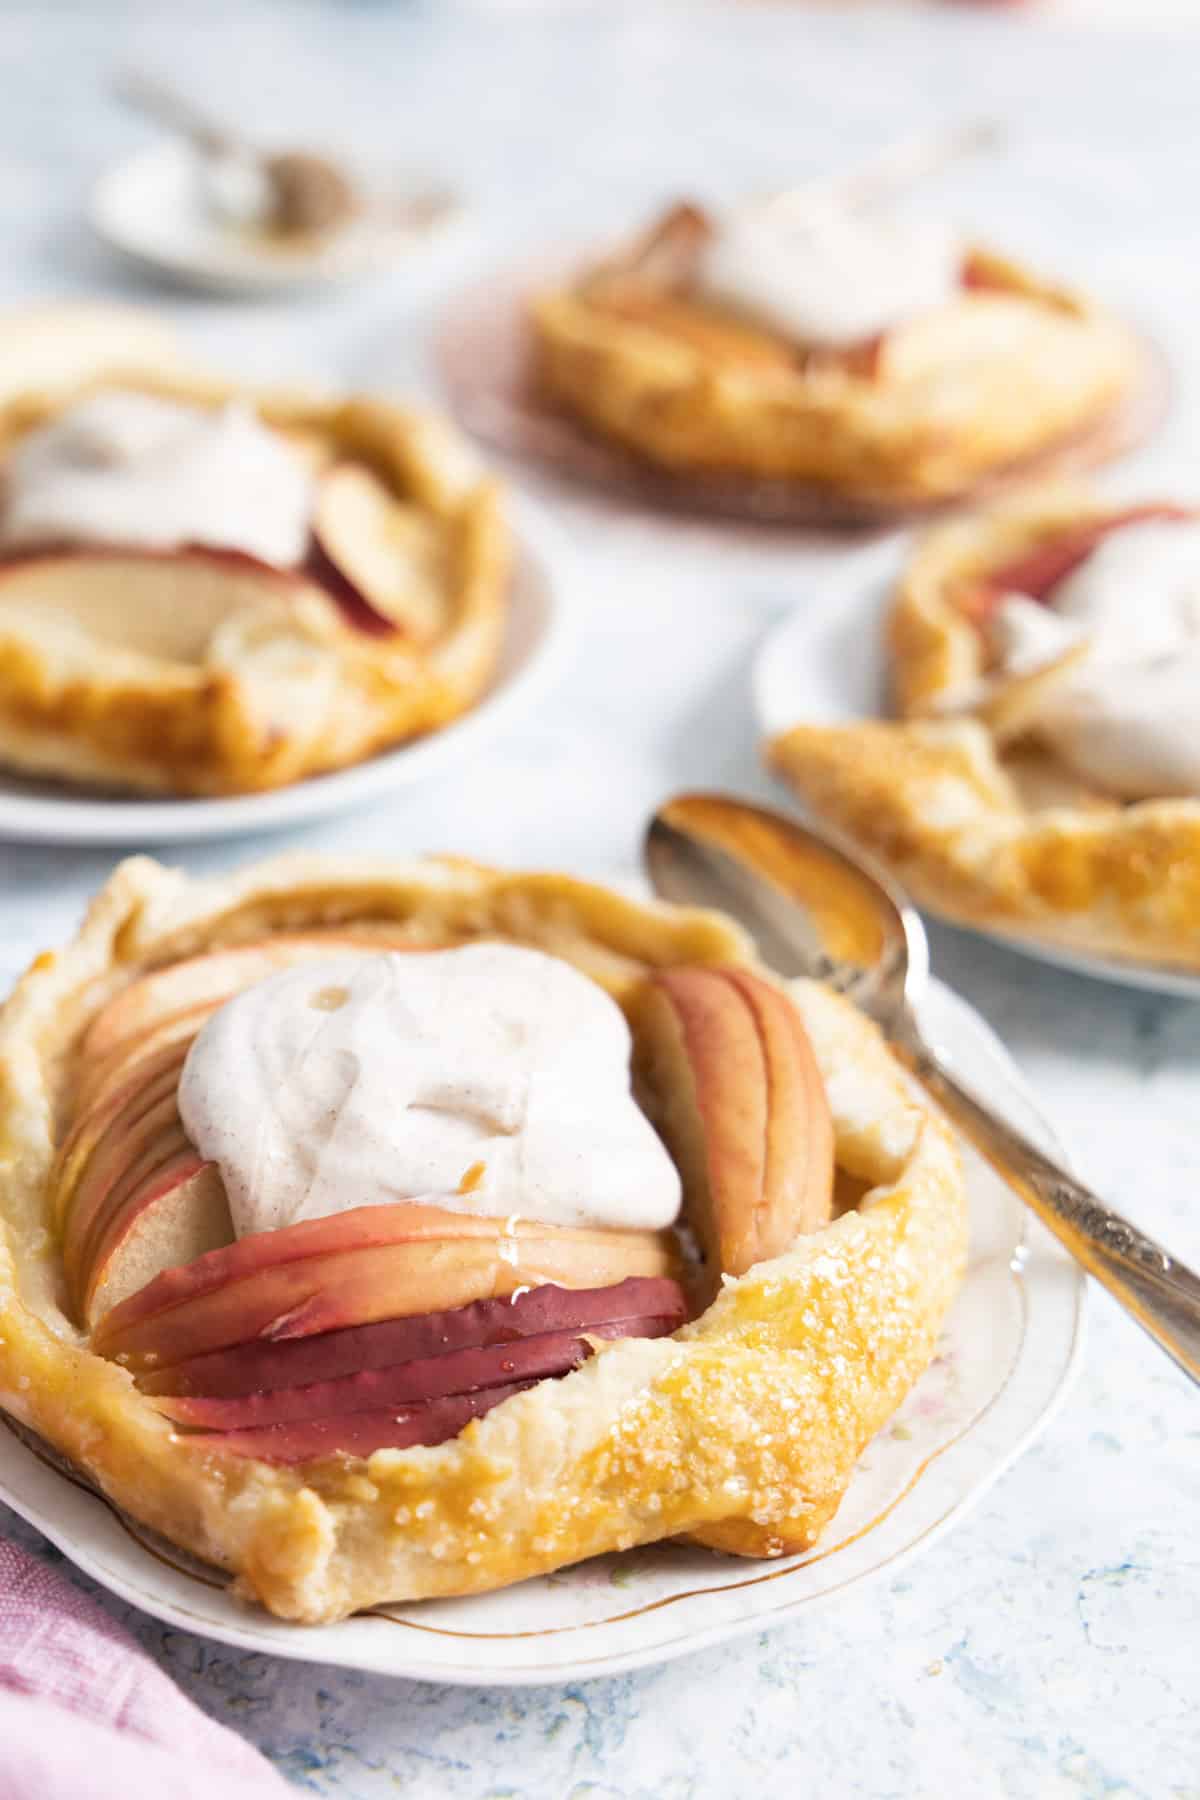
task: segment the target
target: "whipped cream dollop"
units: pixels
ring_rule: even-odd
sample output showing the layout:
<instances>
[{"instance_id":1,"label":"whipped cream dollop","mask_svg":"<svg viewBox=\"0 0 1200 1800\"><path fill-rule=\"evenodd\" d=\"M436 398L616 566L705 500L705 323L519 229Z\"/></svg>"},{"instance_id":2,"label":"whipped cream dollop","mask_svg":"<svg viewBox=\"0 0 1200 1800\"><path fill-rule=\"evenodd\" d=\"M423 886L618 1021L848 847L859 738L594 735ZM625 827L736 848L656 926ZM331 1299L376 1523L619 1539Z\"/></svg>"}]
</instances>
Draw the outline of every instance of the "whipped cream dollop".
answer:
<instances>
[{"instance_id":1,"label":"whipped cream dollop","mask_svg":"<svg viewBox=\"0 0 1200 1800\"><path fill-rule=\"evenodd\" d=\"M959 287L963 246L947 227L928 221L912 221L885 214L820 211L789 219L785 209L768 207L735 209L719 219L702 255L697 281L697 293L801 343L844 347L872 337L906 317L945 303Z\"/></svg>"},{"instance_id":2,"label":"whipped cream dollop","mask_svg":"<svg viewBox=\"0 0 1200 1800\"><path fill-rule=\"evenodd\" d=\"M1025 675L1052 663L1079 644L1084 652L1047 690L1036 715L1037 733L1079 774L1126 800L1200 794L1200 522L1143 522L1121 527L1099 542L1078 568L1056 585L1046 606L1017 594L1001 600L990 628L1002 675Z\"/></svg>"},{"instance_id":3,"label":"whipped cream dollop","mask_svg":"<svg viewBox=\"0 0 1200 1800\"><path fill-rule=\"evenodd\" d=\"M198 1150L219 1165L239 1237L366 1205L415 1200L490 1217L520 1216L552 1225L657 1229L672 1223L682 1202L678 1171L630 1091L630 1033L620 1009L602 989L563 961L529 948L483 943L445 951L343 957L301 965L268 978L223 1005L204 1026L188 1053L178 1094L183 1125Z\"/></svg>"},{"instance_id":4,"label":"whipped cream dollop","mask_svg":"<svg viewBox=\"0 0 1200 1800\"><path fill-rule=\"evenodd\" d=\"M144 393L112 390L91 395L19 440L5 464L0 505L0 544L6 548L68 542L172 550L191 543L240 551L282 568L297 564L306 552L313 497L311 477L283 439L264 424L249 405L236 401L217 409L192 407Z\"/></svg>"}]
</instances>

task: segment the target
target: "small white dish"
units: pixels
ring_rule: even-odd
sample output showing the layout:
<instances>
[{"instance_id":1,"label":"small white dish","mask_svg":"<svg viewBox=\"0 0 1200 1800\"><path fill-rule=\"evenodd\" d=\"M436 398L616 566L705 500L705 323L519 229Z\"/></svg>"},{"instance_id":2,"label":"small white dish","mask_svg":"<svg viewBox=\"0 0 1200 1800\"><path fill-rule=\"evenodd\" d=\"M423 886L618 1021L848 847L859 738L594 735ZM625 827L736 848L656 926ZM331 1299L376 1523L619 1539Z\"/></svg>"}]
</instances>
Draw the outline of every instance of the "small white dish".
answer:
<instances>
[{"instance_id":1,"label":"small white dish","mask_svg":"<svg viewBox=\"0 0 1200 1800\"><path fill-rule=\"evenodd\" d=\"M897 561L894 544L878 557L860 562L850 576L818 599L802 603L766 636L756 657L752 675L753 702L760 733L769 737L797 723L835 724L888 714L883 622ZM1041 941L1031 933L1009 933L965 927L1030 957L1082 974L1137 988L1200 1000L1200 976L1123 959L1075 951ZM935 907L922 908L937 917Z\"/></svg>"},{"instance_id":2,"label":"small white dish","mask_svg":"<svg viewBox=\"0 0 1200 1800\"><path fill-rule=\"evenodd\" d=\"M391 216L370 212L327 237L289 247L223 224L207 209L198 179L196 156L186 143L169 139L151 145L110 168L98 181L89 200L88 216L95 231L108 246L152 273L212 292L268 295L292 289L343 283L378 273L400 260L419 253L463 216L456 198L414 178L394 187L389 199ZM429 202L429 216L418 223L405 221L404 205Z\"/></svg>"},{"instance_id":3,"label":"small white dish","mask_svg":"<svg viewBox=\"0 0 1200 1800\"><path fill-rule=\"evenodd\" d=\"M104 795L0 771L0 841L85 845L169 844L235 836L292 826L357 807L382 794L433 778L458 760L478 752L486 740L523 711L553 682L568 657L573 636L569 554L558 532L524 502L514 510L517 545L508 629L500 664L490 689L471 710L448 726L346 769L259 794L221 798L162 799Z\"/></svg>"},{"instance_id":4,"label":"small white dish","mask_svg":"<svg viewBox=\"0 0 1200 1800\"><path fill-rule=\"evenodd\" d=\"M662 1662L797 1616L869 1581L889 1578L957 1521L1042 1429L1067 1392L1081 1353L1086 1282L1082 1272L982 1160L966 1152L971 1228L968 1276L950 1314L937 1357L892 1421L867 1449L839 1511L815 1551L761 1564L672 1543L614 1555L473 1599L390 1606L323 1628L291 1626L236 1602L219 1572L202 1566L123 1516L45 1448L10 1425L0 1466L0 1497L99 1583L163 1621L242 1649L402 1677L463 1685L518 1686L573 1681ZM958 1071L1032 1136L1054 1149L1054 1138L1010 1059L976 1012L935 982L922 1015Z\"/></svg>"}]
</instances>

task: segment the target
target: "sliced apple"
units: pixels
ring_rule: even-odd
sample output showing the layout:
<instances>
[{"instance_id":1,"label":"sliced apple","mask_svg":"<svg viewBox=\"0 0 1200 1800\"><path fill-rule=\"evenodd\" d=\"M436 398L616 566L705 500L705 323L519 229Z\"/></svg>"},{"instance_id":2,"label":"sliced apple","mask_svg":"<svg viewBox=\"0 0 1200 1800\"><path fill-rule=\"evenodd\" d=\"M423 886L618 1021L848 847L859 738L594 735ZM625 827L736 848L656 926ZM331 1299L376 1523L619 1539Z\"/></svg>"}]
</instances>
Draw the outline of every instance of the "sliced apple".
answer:
<instances>
[{"instance_id":1,"label":"sliced apple","mask_svg":"<svg viewBox=\"0 0 1200 1800\"><path fill-rule=\"evenodd\" d=\"M56 1221L61 1225L73 1202L78 1183L106 1133L114 1126L117 1137L150 1106L176 1087L188 1046L179 1043L150 1051L133 1066L117 1071L97 1088L58 1151L50 1179Z\"/></svg>"},{"instance_id":2,"label":"sliced apple","mask_svg":"<svg viewBox=\"0 0 1200 1800\"><path fill-rule=\"evenodd\" d=\"M630 1278L608 1286L584 1290L545 1284L510 1298L481 1300L452 1310L425 1313L278 1342L258 1340L144 1373L139 1384L147 1394L237 1397L267 1390L323 1382L408 1361L428 1361L474 1349L507 1346L528 1337L567 1330L633 1335L661 1335L632 1329L637 1320L662 1320L667 1332L679 1329L688 1315L682 1291L675 1281L663 1278Z\"/></svg>"},{"instance_id":3,"label":"sliced apple","mask_svg":"<svg viewBox=\"0 0 1200 1800\"><path fill-rule=\"evenodd\" d=\"M262 1337L270 1341L313 1335L345 1326L464 1305L479 1297L500 1297L525 1284L605 1285L630 1272L659 1274L668 1262L666 1251L645 1247L569 1244L560 1237L533 1237L520 1244L517 1262L510 1261L507 1245L476 1239L377 1246L286 1264L127 1328L118 1322L121 1306L101 1320L95 1332L96 1350L136 1368L161 1366Z\"/></svg>"},{"instance_id":4,"label":"sliced apple","mask_svg":"<svg viewBox=\"0 0 1200 1800\"><path fill-rule=\"evenodd\" d=\"M196 1434L183 1440L201 1449L286 1464L309 1462L337 1455L367 1456L380 1449L435 1445L456 1436L472 1419L480 1417L505 1400L535 1384L527 1381L429 1401L402 1409L393 1407L341 1417L311 1419L248 1430Z\"/></svg>"},{"instance_id":5,"label":"sliced apple","mask_svg":"<svg viewBox=\"0 0 1200 1800\"><path fill-rule=\"evenodd\" d=\"M578 1367L592 1353L587 1339L576 1330L525 1337L509 1344L458 1351L304 1385L272 1388L241 1396L161 1397L156 1402L160 1411L178 1422L218 1430L238 1429L408 1405L519 1381L552 1378ZM590 1327L592 1339L614 1335L614 1326Z\"/></svg>"},{"instance_id":6,"label":"sliced apple","mask_svg":"<svg viewBox=\"0 0 1200 1800\"><path fill-rule=\"evenodd\" d=\"M94 1105L105 1091L122 1084L154 1056L174 1046L184 1059L192 1040L220 1001L195 1004L167 1017L158 1024L119 1042L103 1056L92 1060L81 1070L75 1098L76 1112L80 1116Z\"/></svg>"},{"instance_id":7,"label":"sliced apple","mask_svg":"<svg viewBox=\"0 0 1200 1800\"><path fill-rule=\"evenodd\" d=\"M330 934L279 934L259 941L182 960L146 974L115 995L99 1012L86 1032L80 1051L86 1065L192 1007L212 1008L270 975L300 962L360 950L367 955L384 946L349 937Z\"/></svg>"},{"instance_id":8,"label":"sliced apple","mask_svg":"<svg viewBox=\"0 0 1200 1800\"><path fill-rule=\"evenodd\" d=\"M636 1064L649 1107L683 1176L689 1218L704 1248L711 1288L723 1273L738 1276L757 1263L786 1251L800 1233L815 1230L831 1216L833 1181L833 1132L823 1083L797 1011L780 988L745 970L695 967L664 970L649 980L635 1013Z\"/></svg>"},{"instance_id":9,"label":"sliced apple","mask_svg":"<svg viewBox=\"0 0 1200 1800\"><path fill-rule=\"evenodd\" d=\"M52 648L66 670L105 652L140 656L194 668L203 667L214 636L229 620L250 611L291 615L296 596L312 589L301 573L276 568L242 553L192 545L167 551L92 544L19 549L0 558L0 617Z\"/></svg>"},{"instance_id":10,"label":"sliced apple","mask_svg":"<svg viewBox=\"0 0 1200 1800\"><path fill-rule=\"evenodd\" d=\"M313 545L309 559L310 574L328 588L356 626L374 632L397 632L416 643L430 642L445 629L445 547L443 527L422 510L399 499L371 470L360 464L342 463L329 470L319 481L313 517Z\"/></svg>"},{"instance_id":11,"label":"sliced apple","mask_svg":"<svg viewBox=\"0 0 1200 1800\"><path fill-rule=\"evenodd\" d=\"M178 1067L165 1069L154 1081L135 1090L99 1134L88 1155L75 1163L72 1181L63 1183L56 1191L57 1216L68 1263L82 1243L112 1188L124 1178L131 1166L166 1127L180 1129L177 1106Z\"/></svg>"},{"instance_id":12,"label":"sliced apple","mask_svg":"<svg viewBox=\"0 0 1200 1800\"><path fill-rule=\"evenodd\" d=\"M518 1220L510 1232L502 1222L411 1203L369 1207L249 1237L163 1274L100 1321L95 1334L96 1349L137 1366L166 1365L260 1337L276 1341L433 1310L440 1310L546 1283L585 1288L609 1285L631 1275L659 1276L671 1273L674 1259L666 1234L553 1228Z\"/></svg>"},{"instance_id":13,"label":"sliced apple","mask_svg":"<svg viewBox=\"0 0 1200 1800\"><path fill-rule=\"evenodd\" d=\"M1095 518L1044 537L1020 555L986 572L966 587L958 604L977 625L984 626L1001 600L1008 594L1019 594L1037 600L1047 600L1056 586L1074 572L1101 541L1124 526L1149 522L1184 522L1196 516L1187 509L1176 505L1147 503Z\"/></svg>"},{"instance_id":14,"label":"sliced apple","mask_svg":"<svg viewBox=\"0 0 1200 1800\"><path fill-rule=\"evenodd\" d=\"M78 1312L83 1312L83 1303L99 1246L109 1225L131 1194L168 1162L192 1149L175 1111L155 1124L155 1129L130 1142L130 1159L115 1179L96 1192L86 1194L86 1210L71 1210L63 1231L63 1269Z\"/></svg>"},{"instance_id":15,"label":"sliced apple","mask_svg":"<svg viewBox=\"0 0 1200 1800\"><path fill-rule=\"evenodd\" d=\"M164 1161L135 1184L99 1234L88 1261L81 1312L89 1326L167 1268L186 1263L233 1240L233 1225L217 1165L204 1161L189 1145Z\"/></svg>"}]
</instances>

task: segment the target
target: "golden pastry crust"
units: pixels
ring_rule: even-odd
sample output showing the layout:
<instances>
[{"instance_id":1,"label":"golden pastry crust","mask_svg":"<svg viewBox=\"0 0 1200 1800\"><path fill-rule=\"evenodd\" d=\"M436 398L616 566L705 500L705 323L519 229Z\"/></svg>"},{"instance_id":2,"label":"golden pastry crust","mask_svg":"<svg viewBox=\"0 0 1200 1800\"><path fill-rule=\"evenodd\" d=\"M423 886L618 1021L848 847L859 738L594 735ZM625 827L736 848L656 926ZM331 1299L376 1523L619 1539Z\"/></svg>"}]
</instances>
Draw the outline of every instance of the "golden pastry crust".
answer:
<instances>
[{"instance_id":1,"label":"golden pastry crust","mask_svg":"<svg viewBox=\"0 0 1200 1800\"><path fill-rule=\"evenodd\" d=\"M956 1147L935 1112L914 1095L875 1030L843 1000L810 983L792 986L829 1093L839 1166L870 1190L856 1209L724 1287L711 1308L672 1339L615 1341L576 1372L513 1397L444 1445L284 1469L200 1450L177 1435L123 1369L94 1355L61 1307L61 1273L46 1221L47 1174L69 1113L71 1046L101 1003L141 973L196 951L285 929L403 927L415 943L448 943L486 934L528 942L570 959L627 1002L649 970L676 963L749 964L750 944L721 916L639 902L561 876L505 874L446 859L391 867L289 856L228 880L190 881L143 858L123 864L94 903L74 943L37 959L0 1015L0 1404L78 1464L120 1506L196 1554L237 1573L240 1590L284 1617L316 1623L374 1603L486 1590L599 1553L686 1532L739 1554L772 1555L811 1544L837 1507L859 1454L927 1364L965 1263L965 1191Z\"/></svg>"},{"instance_id":2,"label":"golden pastry crust","mask_svg":"<svg viewBox=\"0 0 1200 1800\"><path fill-rule=\"evenodd\" d=\"M888 622L889 660L899 722L869 721L833 727L800 724L767 744L766 759L811 807L879 856L920 901L962 922L1094 953L1192 969L1200 968L1200 801L1172 798L1124 805L1086 785L1045 749L983 717L949 717L985 671L985 640L970 616L971 596L983 577L1066 532L1124 516L1077 489L1063 485L1016 506L962 519L932 532L919 544L900 582Z\"/></svg>"},{"instance_id":3,"label":"golden pastry crust","mask_svg":"<svg viewBox=\"0 0 1200 1800\"><path fill-rule=\"evenodd\" d=\"M1130 332L1101 309L980 247L967 254L976 283L951 303L895 327L863 357L805 357L779 337L734 320L674 289L677 267L663 258L661 237L652 233L631 251L575 283L537 296L531 310L538 371L547 392L591 428L675 472L717 472L795 481L870 505L921 507L967 493L986 477L1087 432L1118 409L1145 380L1144 356ZM680 207L663 226L703 230L703 214Z\"/></svg>"},{"instance_id":4,"label":"golden pastry crust","mask_svg":"<svg viewBox=\"0 0 1200 1800\"><path fill-rule=\"evenodd\" d=\"M430 622L423 632L374 635L353 626L325 588L302 573L269 570L218 555L189 563L80 548L69 560L97 607L128 606L131 619L179 619L176 638L156 627L139 643L133 630L52 629L45 595L63 593L62 558L0 563L0 763L30 773L147 792L213 795L261 791L347 765L453 720L477 700L494 672L507 620L510 544L500 497L453 432L439 420L383 402L274 391L259 393L200 373L175 356L158 324L135 315L63 309L0 321L0 454L24 432L96 388L131 388L210 407L247 394L263 418L319 463L347 459L368 466L409 509L415 536L413 577ZM31 376L20 386L21 344L32 343Z\"/></svg>"}]
</instances>

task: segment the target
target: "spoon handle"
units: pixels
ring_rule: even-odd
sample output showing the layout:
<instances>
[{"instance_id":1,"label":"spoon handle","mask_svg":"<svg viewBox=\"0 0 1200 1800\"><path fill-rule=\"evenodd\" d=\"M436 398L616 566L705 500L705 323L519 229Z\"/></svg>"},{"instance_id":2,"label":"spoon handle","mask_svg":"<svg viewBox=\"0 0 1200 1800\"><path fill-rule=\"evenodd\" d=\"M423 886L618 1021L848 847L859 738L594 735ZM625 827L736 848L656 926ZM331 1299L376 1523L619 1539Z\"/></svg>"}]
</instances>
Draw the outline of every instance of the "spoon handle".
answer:
<instances>
[{"instance_id":1,"label":"spoon handle","mask_svg":"<svg viewBox=\"0 0 1200 1800\"><path fill-rule=\"evenodd\" d=\"M943 166L972 153L995 147L1003 138L1002 127L988 118L947 129L920 132L887 145L853 170L835 177L818 177L795 187L777 191L747 208L758 215L801 218L816 210L838 208L852 211L880 205L934 173Z\"/></svg>"},{"instance_id":2,"label":"spoon handle","mask_svg":"<svg viewBox=\"0 0 1200 1800\"><path fill-rule=\"evenodd\" d=\"M1080 1263L1098 1280L1193 1381L1200 1384L1200 1277L1101 1200L959 1082L911 1021L906 1036L895 1047L921 1082L940 1103L953 1122Z\"/></svg>"},{"instance_id":3,"label":"spoon handle","mask_svg":"<svg viewBox=\"0 0 1200 1800\"><path fill-rule=\"evenodd\" d=\"M237 149L240 143L238 135L224 123L208 114L194 102L163 79L137 70L126 70L114 79L114 91L120 99L193 142L202 153L215 156Z\"/></svg>"}]
</instances>

